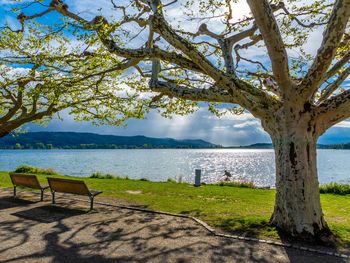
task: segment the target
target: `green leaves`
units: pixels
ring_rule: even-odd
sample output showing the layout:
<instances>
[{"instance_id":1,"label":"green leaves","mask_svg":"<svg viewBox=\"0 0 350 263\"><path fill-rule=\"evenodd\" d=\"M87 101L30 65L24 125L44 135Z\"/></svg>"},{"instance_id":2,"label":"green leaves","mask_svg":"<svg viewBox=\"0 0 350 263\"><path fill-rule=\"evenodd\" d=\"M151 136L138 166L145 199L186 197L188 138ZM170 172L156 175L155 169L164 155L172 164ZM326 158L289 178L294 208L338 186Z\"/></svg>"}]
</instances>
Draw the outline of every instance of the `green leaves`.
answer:
<instances>
[{"instance_id":1,"label":"green leaves","mask_svg":"<svg viewBox=\"0 0 350 263\"><path fill-rule=\"evenodd\" d=\"M56 112L65 109L69 109L70 113L74 115L76 120L89 120L97 124L106 124L121 125L129 118L143 118L146 111L143 107L145 101L137 99L135 93L129 92L122 94L118 93L126 86L120 77L123 71L113 69L120 61L119 57L109 53L94 34L81 34L74 30L73 34L78 34L79 38L75 39L62 32L67 29L67 21L63 20L63 24L50 26L39 24L35 22L27 24L25 32L14 32L8 28L3 29L0 33L0 125L10 125L13 130L30 121L37 121L44 125Z\"/></svg>"}]
</instances>

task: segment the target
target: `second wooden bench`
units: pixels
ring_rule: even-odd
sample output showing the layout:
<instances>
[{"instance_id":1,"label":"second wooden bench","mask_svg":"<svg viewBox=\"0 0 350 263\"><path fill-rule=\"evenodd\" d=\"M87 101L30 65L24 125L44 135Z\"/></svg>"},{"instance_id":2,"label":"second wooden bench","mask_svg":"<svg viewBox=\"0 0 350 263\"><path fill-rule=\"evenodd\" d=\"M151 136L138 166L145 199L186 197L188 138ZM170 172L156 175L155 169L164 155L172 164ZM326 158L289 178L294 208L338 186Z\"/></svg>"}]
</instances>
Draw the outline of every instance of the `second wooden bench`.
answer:
<instances>
[{"instance_id":1,"label":"second wooden bench","mask_svg":"<svg viewBox=\"0 0 350 263\"><path fill-rule=\"evenodd\" d=\"M103 192L101 191L89 190L84 181L80 180L76 180L66 179L47 177L48 181L51 190L52 196L52 203L55 204L55 193L57 192L73 194L80 195L88 196L90 200L90 210L94 209L93 208L93 205L94 197Z\"/></svg>"}]
</instances>

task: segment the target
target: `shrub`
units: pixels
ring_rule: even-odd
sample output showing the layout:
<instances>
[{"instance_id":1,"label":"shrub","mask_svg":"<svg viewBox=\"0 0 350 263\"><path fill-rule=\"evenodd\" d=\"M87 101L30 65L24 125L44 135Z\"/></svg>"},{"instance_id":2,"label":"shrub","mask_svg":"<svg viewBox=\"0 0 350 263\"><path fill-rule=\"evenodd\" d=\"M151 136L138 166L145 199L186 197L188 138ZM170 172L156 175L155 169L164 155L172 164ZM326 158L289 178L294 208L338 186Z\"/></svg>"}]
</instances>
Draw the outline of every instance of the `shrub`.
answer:
<instances>
[{"instance_id":1,"label":"shrub","mask_svg":"<svg viewBox=\"0 0 350 263\"><path fill-rule=\"evenodd\" d=\"M172 178L168 178L167 181L169 183L177 183L176 180L175 180Z\"/></svg>"},{"instance_id":2,"label":"shrub","mask_svg":"<svg viewBox=\"0 0 350 263\"><path fill-rule=\"evenodd\" d=\"M147 178L142 178L138 180L142 181L149 181L149 179Z\"/></svg>"},{"instance_id":3,"label":"shrub","mask_svg":"<svg viewBox=\"0 0 350 263\"><path fill-rule=\"evenodd\" d=\"M104 174L100 172L96 172L92 173L89 177L89 178L102 179L112 179L117 178L117 177L113 175L108 173Z\"/></svg>"},{"instance_id":4,"label":"shrub","mask_svg":"<svg viewBox=\"0 0 350 263\"><path fill-rule=\"evenodd\" d=\"M50 168L40 168L27 165L22 165L18 167L17 167L15 171L13 172L22 173L40 174L51 175L58 175L59 173L54 170Z\"/></svg>"},{"instance_id":5,"label":"shrub","mask_svg":"<svg viewBox=\"0 0 350 263\"><path fill-rule=\"evenodd\" d=\"M232 181L234 182L220 182L215 185L224 186L236 187L247 188L256 188L256 186L251 182L238 182Z\"/></svg>"},{"instance_id":6,"label":"shrub","mask_svg":"<svg viewBox=\"0 0 350 263\"><path fill-rule=\"evenodd\" d=\"M326 193L342 195L350 194L350 184L342 184L336 183L332 182L334 183L325 184L320 186L319 191L320 189L320 193Z\"/></svg>"}]
</instances>

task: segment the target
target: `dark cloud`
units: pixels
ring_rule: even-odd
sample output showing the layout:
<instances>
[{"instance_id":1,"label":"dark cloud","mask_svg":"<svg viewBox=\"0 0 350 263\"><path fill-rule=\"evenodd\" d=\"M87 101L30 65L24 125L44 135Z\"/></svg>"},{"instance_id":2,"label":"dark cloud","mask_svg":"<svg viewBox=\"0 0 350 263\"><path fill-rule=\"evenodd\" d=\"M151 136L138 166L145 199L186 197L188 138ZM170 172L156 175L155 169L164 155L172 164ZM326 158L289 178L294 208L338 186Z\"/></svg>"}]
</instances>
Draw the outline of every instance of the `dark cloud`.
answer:
<instances>
[{"instance_id":1,"label":"dark cloud","mask_svg":"<svg viewBox=\"0 0 350 263\"><path fill-rule=\"evenodd\" d=\"M63 117L63 121L56 119L50 122L48 126L44 127L33 124L27 126L30 131L65 131L88 132L103 134L121 135L124 136L143 135L153 137L167 137L181 139L203 139L218 144L229 146L247 145L256 143L271 142L269 135L261 127L260 121L247 112L241 115L226 115L220 118L216 117L205 109L201 108L200 110L193 114L186 116L175 116L171 119L167 119L160 116L156 111L152 111L145 120L129 120L126 127L102 126L95 126L88 122L76 122L65 112L59 114ZM320 138L319 143L328 144L350 142L350 121L346 121L337 125L330 129Z\"/></svg>"},{"instance_id":2,"label":"dark cloud","mask_svg":"<svg viewBox=\"0 0 350 263\"><path fill-rule=\"evenodd\" d=\"M168 137L182 139L187 139L194 138L207 140L211 142L227 146L232 145L245 145L260 142L270 142L269 137L262 129L259 121L247 113L240 115L229 115L219 118L213 115L205 109L201 109L197 112L187 116L175 116L171 119L162 118L156 111L149 113L146 120L129 120L127 127L101 126L95 126L87 122L77 122L73 120L71 116L64 112L61 114L63 121L55 119L49 123L45 128L35 124L31 124L27 126L29 131L65 131L88 132L103 134L124 135L124 136L141 135L156 137Z\"/></svg>"}]
</instances>

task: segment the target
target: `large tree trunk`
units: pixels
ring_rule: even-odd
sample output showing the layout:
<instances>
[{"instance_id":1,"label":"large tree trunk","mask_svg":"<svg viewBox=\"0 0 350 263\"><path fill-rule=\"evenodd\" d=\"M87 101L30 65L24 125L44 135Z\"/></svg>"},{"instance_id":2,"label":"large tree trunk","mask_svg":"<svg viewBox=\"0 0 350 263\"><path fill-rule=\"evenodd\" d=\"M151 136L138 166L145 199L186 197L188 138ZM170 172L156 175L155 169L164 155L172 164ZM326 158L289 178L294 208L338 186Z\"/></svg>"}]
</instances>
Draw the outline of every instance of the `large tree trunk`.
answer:
<instances>
[{"instance_id":1,"label":"large tree trunk","mask_svg":"<svg viewBox=\"0 0 350 263\"><path fill-rule=\"evenodd\" d=\"M271 134L275 150L276 174L276 196L274 212L271 218L271 223L287 233L300 238L307 239L315 239L322 238L325 233L329 233L327 225L324 219L320 203L319 186L317 174L316 153L317 136L315 131L315 127L308 122L299 122L291 119L277 123L278 128Z\"/></svg>"}]
</instances>

